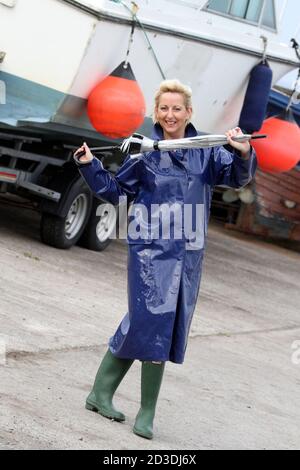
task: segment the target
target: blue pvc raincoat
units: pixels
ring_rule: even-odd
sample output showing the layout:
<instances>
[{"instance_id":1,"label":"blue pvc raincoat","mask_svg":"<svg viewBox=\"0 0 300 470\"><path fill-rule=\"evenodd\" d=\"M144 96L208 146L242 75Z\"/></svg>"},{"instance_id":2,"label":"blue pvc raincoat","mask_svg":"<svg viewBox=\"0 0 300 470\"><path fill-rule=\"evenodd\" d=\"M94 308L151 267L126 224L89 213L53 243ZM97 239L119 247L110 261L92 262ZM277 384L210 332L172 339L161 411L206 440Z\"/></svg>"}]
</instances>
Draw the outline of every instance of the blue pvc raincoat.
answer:
<instances>
[{"instance_id":1,"label":"blue pvc raincoat","mask_svg":"<svg viewBox=\"0 0 300 470\"><path fill-rule=\"evenodd\" d=\"M119 198L126 196L130 202L134 202L128 224L128 311L109 343L111 352L117 357L153 361L170 361L181 364L184 359L191 322L199 290L212 194L215 185L224 185L235 188L239 188L247 184L253 178L256 168L256 157L253 148L249 160L242 159L235 150L231 153L223 147L205 149L195 149L161 152L154 151L137 158L128 157L114 177L106 170L96 158L89 164L80 166L80 172L94 193L99 197L115 205L119 203ZM152 137L156 140L163 139L163 131L159 125L155 125ZM190 123L186 129L186 137L198 135L195 129ZM163 226L164 217L170 221L170 235L166 236ZM166 210L171 207L175 209L167 214ZM149 217L153 213L155 218ZM149 211L147 216L145 208Z\"/></svg>"}]
</instances>

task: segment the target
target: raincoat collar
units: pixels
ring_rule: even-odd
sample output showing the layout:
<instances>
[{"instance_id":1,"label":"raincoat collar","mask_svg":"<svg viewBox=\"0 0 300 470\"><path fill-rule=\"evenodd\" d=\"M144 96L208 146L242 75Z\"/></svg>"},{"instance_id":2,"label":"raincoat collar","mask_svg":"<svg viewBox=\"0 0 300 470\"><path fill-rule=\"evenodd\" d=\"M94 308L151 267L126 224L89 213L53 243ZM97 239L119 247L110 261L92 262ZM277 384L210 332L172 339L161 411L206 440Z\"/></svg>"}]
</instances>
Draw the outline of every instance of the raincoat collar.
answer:
<instances>
[{"instance_id":1,"label":"raincoat collar","mask_svg":"<svg viewBox=\"0 0 300 470\"><path fill-rule=\"evenodd\" d=\"M163 140L164 138L163 134L163 130L160 124L158 123L156 123L153 128L152 134L151 137L154 140ZM193 125L194 124L189 123L186 127L185 132L185 138L190 137L194 137L198 135L197 131Z\"/></svg>"}]
</instances>

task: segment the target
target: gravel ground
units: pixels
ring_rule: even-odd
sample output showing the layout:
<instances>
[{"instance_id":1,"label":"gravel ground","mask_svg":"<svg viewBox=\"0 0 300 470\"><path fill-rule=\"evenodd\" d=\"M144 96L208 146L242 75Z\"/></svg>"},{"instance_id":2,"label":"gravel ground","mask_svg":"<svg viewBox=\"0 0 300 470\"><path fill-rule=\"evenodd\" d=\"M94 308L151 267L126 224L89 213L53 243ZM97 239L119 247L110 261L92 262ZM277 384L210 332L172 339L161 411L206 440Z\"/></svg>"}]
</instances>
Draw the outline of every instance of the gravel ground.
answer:
<instances>
[{"instance_id":1,"label":"gravel ground","mask_svg":"<svg viewBox=\"0 0 300 470\"><path fill-rule=\"evenodd\" d=\"M115 403L128 417L125 423L117 423L85 410L84 403L110 336L115 330L126 309L126 245L116 240L101 254L75 247L68 251L61 251L42 245L38 236L39 216L29 210L9 208L2 202L0 206L0 258L1 262L0 285L0 449L161 449L300 449L300 390L300 254L253 238L227 231L211 223L201 290L193 321L185 363L181 366L168 363L157 409L154 441L148 441L134 435L131 430L139 404L140 362L135 362L116 394Z\"/></svg>"}]
</instances>

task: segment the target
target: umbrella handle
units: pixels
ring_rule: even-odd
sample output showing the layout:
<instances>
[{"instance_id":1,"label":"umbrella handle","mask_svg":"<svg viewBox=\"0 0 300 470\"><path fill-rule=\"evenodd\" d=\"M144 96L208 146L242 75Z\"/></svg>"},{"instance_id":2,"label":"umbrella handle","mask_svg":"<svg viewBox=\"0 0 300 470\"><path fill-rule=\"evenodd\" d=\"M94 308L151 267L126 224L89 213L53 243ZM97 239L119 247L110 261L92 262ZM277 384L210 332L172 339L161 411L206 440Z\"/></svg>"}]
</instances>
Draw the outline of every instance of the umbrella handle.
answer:
<instances>
[{"instance_id":1,"label":"umbrella handle","mask_svg":"<svg viewBox=\"0 0 300 470\"><path fill-rule=\"evenodd\" d=\"M252 135L250 140L261 139L266 138L269 136L266 134L258 134L256 135Z\"/></svg>"},{"instance_id":2,"label":"umbrella handle","mask_svg":"<svg viewBox=\"0 0 300 470\"><path fill-rule=\"evenodd\" d=\"M107 147L94 147L90 148L91 152L97 153L108 152L112 152L118 150L120 150L120 147L118 146L109 146ZM78 158L78 159L85 155L85 151L84 150L80 152L75 157Z\"/></svg>"},{"instance_id":3,"label":"umbrella handle","mask_svg":"<svg viewBox=\"0 0 300 470\"><path fill-rule=\"evenodd\" d=\"M241 141L245 140L246 141L258 139L263 139L269 137L265 134L249 135L245 134L247 135L241 136L232 137L232 140L237 141Z\"/></svg>"}]
</instances>

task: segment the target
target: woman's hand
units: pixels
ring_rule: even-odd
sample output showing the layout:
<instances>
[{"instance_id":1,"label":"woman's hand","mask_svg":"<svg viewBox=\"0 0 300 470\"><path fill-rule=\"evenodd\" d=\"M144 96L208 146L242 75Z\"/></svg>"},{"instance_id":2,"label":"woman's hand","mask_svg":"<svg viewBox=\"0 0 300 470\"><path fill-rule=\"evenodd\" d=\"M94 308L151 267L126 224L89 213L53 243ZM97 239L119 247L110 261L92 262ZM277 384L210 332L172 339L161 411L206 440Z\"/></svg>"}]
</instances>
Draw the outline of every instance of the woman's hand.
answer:
<instances>
[{"instance_id":1,"label":"woman's hand","mask_svg":"<svg viewBox=\"0 0 300 470\"><path fill-rule=\"evenodd\" d=\"M242 155L243 159L249 157L249 154L251 147L248 141L244 142L237 142L233 140L232 141L232 137L244 135L240 128L238 126L237 128L230 130L229 131L225 133L228 139L228 143L234 148L240 151Z\"/></svg>"},{"instance_id":2,"label":"woman's hand","mask_svg":"<svg viewBox=\"0 0 300 470\"><path fill-rule=\"evenodd\" d=\"M93 158L93 156L89 148L85 142L84 143L82 147L81 147L74 153L74 157L76 157L79 153L84 151L86 153L78 159L80 163L86 163L90 162Z\"/></svg>"}]
</instances>

